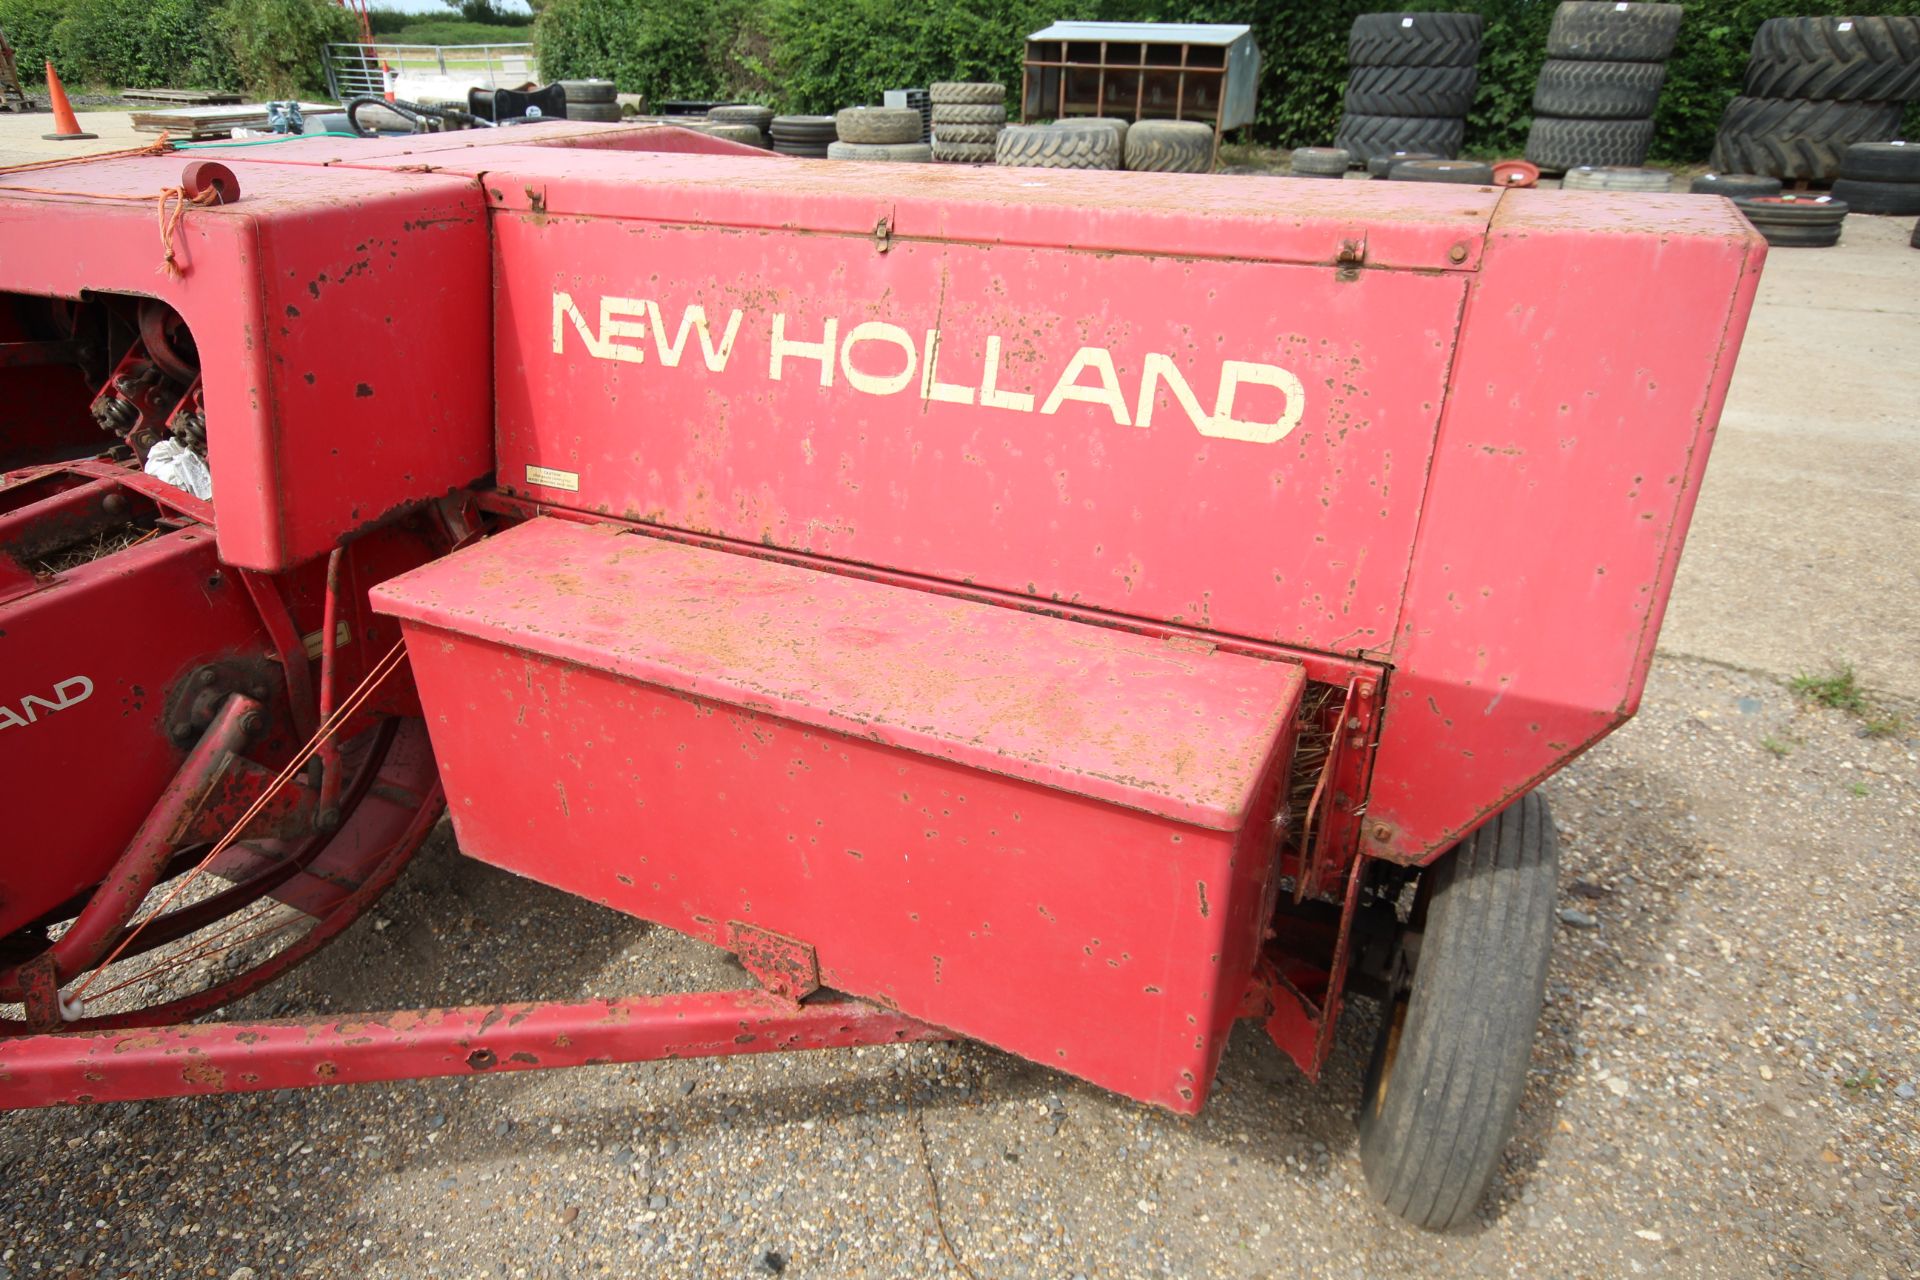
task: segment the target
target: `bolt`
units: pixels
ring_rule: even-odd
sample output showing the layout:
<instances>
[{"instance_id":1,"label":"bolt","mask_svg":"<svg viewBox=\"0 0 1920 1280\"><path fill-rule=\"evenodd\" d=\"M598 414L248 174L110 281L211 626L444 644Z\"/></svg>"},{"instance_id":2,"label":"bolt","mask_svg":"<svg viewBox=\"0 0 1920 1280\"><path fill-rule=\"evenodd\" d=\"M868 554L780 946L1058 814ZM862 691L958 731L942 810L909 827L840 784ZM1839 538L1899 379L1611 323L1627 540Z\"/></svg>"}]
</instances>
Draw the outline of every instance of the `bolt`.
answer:
<instances>
[{"instance_id":1,"label":"bolt","mask_svg":"<svg viewBox=\"0 0 1920 1280\"><path fill-rule=\"evenodd\" d=\"M258 711L249 711L241 718L240 725L241 732L248 737L257 736L265 727L265 717Z\"/></svg>"},{"instance_id":2,"label":"bolt","mask_svg":"<svg viewBox=\"0 0 1920 1280\"><path fill-rule=\"evenodd\" d=\"M1465 261L1469 252L1467 246L1463 243L1457 243L1448 250L1448 256L1451 261L1457 264Z\"/></svg>"},{"instance_id":3,"label":"bolt","mask_svg":"<svg viewBox=\"0 0 1920 1280\"><path fill-rule=\"evenodd\" d=\"M210 686L217 680L217 671L211 667L200 669L196 676L197 683L203 686Z\"/></svg>"},{"instance_id":4,"label":"bolt","mask_svg":"<svg viewBox=\"0 0 1920 1280\"><path fill-rule=\"evenodd\" d=\"M1393 832L1389 824L1379 823L1372 828L1371 837L1376 843L1385 843L1391 840Z\"/></svg>"},{"instance_id":5,"label":"bolt","mask_svg":"<svg viewBox=\"0 0 1920 1280\"><path fill-rule=\"evenodd\" d=\"M315 829L322 833L331 833L338 830L342 821L342 812L337 806L331 806L320 811L315 818Z\"/></svg>"},{"instance_id":6,"label":"bolt","mask_svg":"<svg viewBox=\"0 0 1920 1280\"><path fill-rule=\"evenodd\" d=\"M1371 699L1374 695L1375 691L1375 687L1373 683L1369 681L1363 681L1357 687L1358 696L1363 699Z\"/></svg>"},{"instance_id":7,"label":"bolt","mask_svg":"<svg viewBox=\"0 0 1920 1280\"><path fill-rule=\"evenodd\" d=\"M127 506L126 497L117 493L106 495L102 502L102 511L111 516L119 516L125 513Z\"/></svg>"}]
</instances>

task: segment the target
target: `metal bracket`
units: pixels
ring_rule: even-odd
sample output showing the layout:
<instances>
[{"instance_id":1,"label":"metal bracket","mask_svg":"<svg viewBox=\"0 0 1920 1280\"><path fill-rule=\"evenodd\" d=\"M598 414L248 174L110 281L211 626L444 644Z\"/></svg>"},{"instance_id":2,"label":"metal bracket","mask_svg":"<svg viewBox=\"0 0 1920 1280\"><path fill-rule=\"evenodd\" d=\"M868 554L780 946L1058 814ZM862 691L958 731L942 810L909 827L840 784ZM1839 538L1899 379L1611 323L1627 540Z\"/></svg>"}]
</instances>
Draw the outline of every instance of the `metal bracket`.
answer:
<instances>
[{"instance_id":1,"label":"metal bracket","mask_svg":"<svg viewBox=\"0 0 1920 1280\"><path fill-rule=\"evenodd\" d=\"M877 252L884 254L890 249L893 230L891 215L882 215L877 221L874 228L873 235Z\"/></svg>"},{"instance_id":2,"label":"metal bracket","mask_svg":"<svg viewBox=\"0 0 1920 1280\"><path fill-rule=\"evenodd\" d=\"M796 1003L821 987L815 950L812 945L740 921L730 921L728 948L737 955L742 965L770 994Z\"/></svg>"}]
</instances>

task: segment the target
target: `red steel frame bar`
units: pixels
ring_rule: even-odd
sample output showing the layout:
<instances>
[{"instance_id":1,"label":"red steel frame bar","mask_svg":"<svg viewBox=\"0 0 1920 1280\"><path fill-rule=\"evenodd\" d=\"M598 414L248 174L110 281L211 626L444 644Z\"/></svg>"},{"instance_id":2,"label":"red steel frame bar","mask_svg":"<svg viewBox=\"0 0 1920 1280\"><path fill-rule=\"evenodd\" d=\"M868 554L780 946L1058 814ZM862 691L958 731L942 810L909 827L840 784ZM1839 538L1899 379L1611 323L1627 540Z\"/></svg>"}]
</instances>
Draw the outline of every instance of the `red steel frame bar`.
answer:
<instances>
[{"instance_id":1,"label":"red steel frame bar","mask_svg":"<svg viewBox=\"0 0 1920 1280\"><path fill-rule=\"evenodd\" d=\"M743 990L572 1002L539 1002L359 1015L316 1022L292 1020L201 1024L0 1039L0 1110L580 1066L950 1039L951 1033L865 1002L843 998L796 1004L759 990Z\"/></svg>"}]
</instances>

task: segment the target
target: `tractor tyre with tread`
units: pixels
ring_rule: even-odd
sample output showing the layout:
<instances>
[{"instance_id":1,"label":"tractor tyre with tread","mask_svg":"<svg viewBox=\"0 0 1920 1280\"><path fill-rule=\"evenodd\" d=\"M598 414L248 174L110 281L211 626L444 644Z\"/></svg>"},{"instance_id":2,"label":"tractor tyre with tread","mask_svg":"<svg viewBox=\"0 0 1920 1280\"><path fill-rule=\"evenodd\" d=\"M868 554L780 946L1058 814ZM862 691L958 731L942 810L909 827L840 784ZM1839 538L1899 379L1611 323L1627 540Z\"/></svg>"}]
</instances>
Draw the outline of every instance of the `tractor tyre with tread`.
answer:
<instances>
[{"instance_id":1,"label":"tractor tyre with tread","mask_svg":"<svg viewBox=\"0 0 1920 1280\"><path fill-rule=\"evenodd\" d=\"M1091 170L1112 170L1120 167L1121 153L1117 133L1105 125L1057 125L1015 125L1004 128L996 140L995 163L1009 167Z\"/></svg>"},{"instance_id":2,"label":"tractor tyre with tread","mask_svg":"<svg viewBox=\"0 0 1920 1280\"><path fill-rule=\"evenodd\" d=\"M1148 120L1139 122L1128 129L1124 151L1127 170L1175 173L1206 173L1212 168L1215 136L1212 126L1195 121Z\"/></svg>"},{"instance_id":3,"label":"tractor tyre with tread","mask_svg":"<svg viewBox=\"0 0 1920 1280\"><path fill-rule=\"evenodd\" d=\"M925 123L917 110L904 107L883 107L860 106L843 109L835 115L837 138L844 143L868 145L918 144Z\"/></svg>"},{"instance_id":4,"label":"tractor tyre with tread","mask_svg":"<svg viewBox=\"0 0 1920 1280\"><path fill-rule=\"evenodd\" d=\"M1890 140L1899 130L1902 112L1901 103L1787 100L1735 97L1726 109L1709 161L1712 168L1794 179L1828 181L1839 176L1843 155L1852 143Z\"/></svg>"},{"instance_id":5,"label":"tractor tyre with tread","mask_svg":"<svg viewBox=\"0 0 1920 1280\"><path fill-rule=\"evenodd\" d=\"M1005 86L996 82L934 82L929 89L929 99L934 106L964 104L1000 105L1005 101Z\"/></svg>"},{"instance_id":6,"label":"tractor tyre with tread","mask_svg":"<svg viewBox=\"0 0 1920 1280\"><path fill-rule=\"evenodd\" d=\"M1678 4L1637 3L1624 6L1604 0L1564 0L1557 8L1548 32L1546 50L1547 58L1607 61L1663 62L1671 54L1681 23L1684 7Z\"/></svg>"},{"instance_id":7,"label":"tractor tyre with tread","mask_svg":"<svg viewBox=\"0 0 1920 1280\"><path fill-rule=\"evenodd\" d=\"M1550 59L1541 67L1533 98L1533 110L1540 115L1592 119L1635 119L1653 117L1666 74L1664 63Z\"/></svg>"},{"instance_id":8,"label":"tractor tyre with tread","mask_svg":"<svg viewBox=\"0 0 1920 1280\"><path fill-rule=\"evenodd\" d=\"M1478 61L1484 21L1479 13L1426 12L1394 13L1360 14L1352 25L1349 41L1349 64L1353 67L1474 67Z\"/></svg>"},{"instance_id":9,"label":"tractor tyre with tread","mask_svg":"<svg viewBox=\"0 0 1920 1280\"><path fill-rule=\"evenodd\" d=\"M1524 150L1525 158L1545 170L1565 170L1582 166L1640 166L1644 161L1654 132L1652 119L1620 120L1590 120L1539 115L1533 118Z\"/></svg>"},{"instance_id":10,"label":"tractor tyre with tread","mask_svg":"<svg viewBox=\"0 0 1920 1280\"><path fill-rule=\"evenodd\" d=\"M1342 120L1335 141L1336 146L1346 150L1357 159L1371 161L1374 157L1396 151L1424 152L1443 158L1456 156L1464 140L1465 122L1462 118L1346 115Z\"/></svg>"},{"instance_id":11,"label":"tractor tyre with tread","mask_svg":"<svg viewBox=\"0 0 1920 1280\"><path fill-rule=\"evenodd\" d=\"M931 144L916 142L873 144L838 141L827 145L827 158L835 160L905 163L928 163L932 158Z\"/></svg>"},{"instance_id":12,"label":"tractor tyre with tread","mask_svg":"<svg viewBox=\"0 0 1920 1280\"><path fill-rule=\"evenodd\" d=\"M998 125L1006 123L1006 106L998 104L936 104L932 106L931 122L936 127L953 124Z\"/></svg>"},{"instance_id":13,"label":"tractor tyre with tread","mask_svg":"<svg viewBox=\"0 0 1920 1280\"><path fill-rule=\"evenodd\" d=\"M1408 988L1388 1001L1360 1100L1359 1123L1361 1161L1372 1195L1393 1212L1419 1226L1444 1230L1470 1217L1497 1169L1525 1084L1542 1003L1554 933L1558 839L1545 798L1534 791L1511 804L1424 872L1416 914L1425 917L1416 965Z\"/></svg>"},{"instance_id":14,"label":"tractor tyre with tread","mask_svg":"<svg viewBox=\"0 0 1920 1280\"><path fill-rule=\"evenodd\" d=\"M1920 16L1860 16L1852 17L1781 17L1762 21L1755 37L1741 94L1751 98L1868 101L1897 101L1920 97Z\"/></svg>"},{"instance_id":15,"label":"tractor tyre with tread","mask_svg":"<svg viewBox=\"0 0 1920 1280\"><path fill-rule=\"evenodd\" d=\"M1474 66L1404 67L1355 67L1351 70L1344 101L1345 111L1358 115L1440 117L1468 115L1477 85L1477 70Z\"/></svg>"}]
</instances>

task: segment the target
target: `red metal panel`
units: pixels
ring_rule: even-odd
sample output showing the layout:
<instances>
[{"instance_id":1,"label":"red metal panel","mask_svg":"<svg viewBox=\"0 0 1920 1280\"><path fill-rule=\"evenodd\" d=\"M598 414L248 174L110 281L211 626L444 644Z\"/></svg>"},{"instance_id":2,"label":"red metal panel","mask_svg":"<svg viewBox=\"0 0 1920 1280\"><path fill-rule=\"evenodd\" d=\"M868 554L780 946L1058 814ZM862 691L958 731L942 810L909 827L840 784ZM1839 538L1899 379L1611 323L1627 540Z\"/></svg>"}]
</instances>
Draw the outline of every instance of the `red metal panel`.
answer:
<instances>
[{"instance_id":1,"label":"red metal panel","mask_svg":"<svg viewBox=\"0 0 1920 1280\"><path fill-rule=\"evenodd\" d=\"M91 291L156 296L177 308L194 334L202 358L222 556L231 564L272 571L311 557L400 506L464 486L491 469L486 214L470 180L231 162L245 194L238 203L186 212L173 234L181 276L162 271L159 195L182 180L178 156L111 160L0 176L0 244L34 244L34 251L0 259L0 290L68 297Z\"/></svg>"},{"instance_id":2,"label":"red metal panel","mask_svg":"<svg viewBox=\"0 0 1920 1280\"><path fill-rule=\"evenodd\" d=\"M496 216L500 482L541 501L1291 645L1352 654L1387 646L1397 612L1465 280L1458 275L1371 271L906 240L875 244L875 200L862 211L844 199L792 204L792 214L860 228L861 236L788 231L732 236L647 221L659 213L628 191L635 217ZM1215 422L1234 367L1247 376L1229 404L1247 430ZM729 190L711 188L701 215L748 218L717 207ZM1147 247L1158 227L1145 221L1125 230ZM891 230L915 233L903 207Z\"/></svg>"},{"instance_id":3,"label":"red metal panel","mask_svg":"<svg viewBox=\"0 0 1920 1280\"><path fill-rule=\"evenodd\" d=\"M283 1020L0 1038L0 1110L516 1071L653 1060L831 1048L948 1038L946 1032L856 1001L838 999L797 1006L752 990L590 1001L512 1004L369 1014L313 1023Z\"/></svg>"},{"instance_id":4,"label":"red metal panel","mask_svg":"<svg viewBox=\"0 0 1920 1280\"><path fill-rule=\"evenodd\" d=\"M1506 195L1469 301L1407 593L1368 816L1368 852L1413 861L1441 851L1634 713L1764 258L1764 243L1726 201L1519 190Z\"/></svg>"},{"instance_id":5,"label":"red metal panel","mask_svg":"<svg viewBox=\"0 0 1920 1280\"><path fill-rule=\"evenodd\" d=\"M618 527L536 519L374 590L381 611L492 645L518 647L635 682L744 706L805 726L856 734L872 741L1196 825L1231 831L1246 817L1268 748L1288 720L1302 677L1294 667L1082 626L1078 624L630 533Z\"/></svg>"},{"instance_id":6,"label":"red metal panel","mask_svg":"<svg viewBox=\"0 0 1920 1280\"><path fill-rule=\"evenodd\" d=\"M402 615L462 846L469 854L726 946L736 920L813 945L823 985L859 994L1145 1100L1192 1112L1203 1100L1246 982L1273 893L1271 823L1303 680L1297 668L595 528L538 522L380 588L377 603ZM682 572L613 586L623 557L672 556ZM1068 1005L1010 998L1009 984L1075 993ZM676 602L695 620L676 627L667 611ZM794 575L818 579L809 595L793 590ZM1159 816L1173 809L1209 824Z\"/></svg>"},{"instance_id":7,"label":"red metal panel","mask_svg":"<svg viewBox=\"0 0 1920 1280\"><path fill-rule=\"evenodd\" d=\"M162 724L169 692L193 667L213 654L262 651L265 643L256 614L236 576L221 572L209 530L174 531L58 575L36 592L0 605L0 779L6 779L6 857L0 859L0 934L12 931L100 880L175 773L183 753L169 742ZM12 519L30 518L31 507Z\"/></svg>"}]
</instances>

